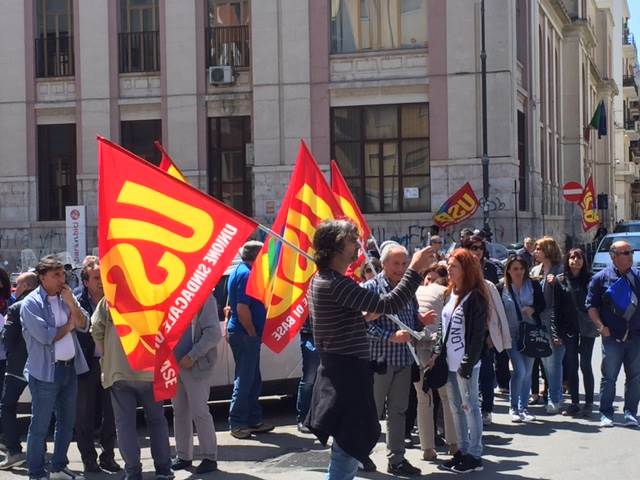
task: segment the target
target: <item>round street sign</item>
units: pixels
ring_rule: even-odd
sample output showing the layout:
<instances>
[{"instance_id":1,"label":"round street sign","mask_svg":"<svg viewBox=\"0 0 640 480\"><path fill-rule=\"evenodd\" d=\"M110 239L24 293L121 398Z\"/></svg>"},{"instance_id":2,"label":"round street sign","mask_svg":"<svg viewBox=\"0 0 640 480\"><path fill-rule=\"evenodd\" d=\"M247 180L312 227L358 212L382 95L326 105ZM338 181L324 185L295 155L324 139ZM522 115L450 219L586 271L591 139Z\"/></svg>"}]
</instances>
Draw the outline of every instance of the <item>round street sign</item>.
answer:
<instances>
[{"instance_id":1,"label":"round street sign","mask_svg":"<svg viewBox=\"0 0 640 480\"><path fill-rule=\"evenodd\" d=\"M575 203L579 202L583 196L583 187L580 183L576 182L568 182L563 185L562 192L564 199L570 202Z\"/></svg>"}]
</instances>

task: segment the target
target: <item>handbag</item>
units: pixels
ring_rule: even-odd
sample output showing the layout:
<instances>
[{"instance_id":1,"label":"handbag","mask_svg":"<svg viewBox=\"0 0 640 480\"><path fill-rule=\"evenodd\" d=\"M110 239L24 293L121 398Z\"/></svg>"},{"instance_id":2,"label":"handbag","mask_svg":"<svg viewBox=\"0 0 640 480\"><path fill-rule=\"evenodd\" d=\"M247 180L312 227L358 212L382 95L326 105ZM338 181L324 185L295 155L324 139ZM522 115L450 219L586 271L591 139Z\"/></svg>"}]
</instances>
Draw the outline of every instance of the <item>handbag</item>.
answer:
<instances>
[{"instance_id":1,"label":"handbag","mask_svg":"<svg viewBox=\"0 0 640 480\"><path fill-rule=\"evenodd\" d=\"M535 358L540 358L547 357L552 355L552 350L546 334L546 330L543 326L539 318L536 321L536 325L534 325L524 322L518 302L511 285L509 285L509 291L515 305L519 323L519 329L517 343L516 347L519 352L525 356Z\"/></svg>"},{"instance_id":2,"label":"handbag","mask_svg":"<svg viewBox=\"0 0 640 480\"><path fill-rule=\"evenodd\" d=\"M426 394L430 389L437 390L446 384L448 377L449 371L446 356L446 346L452 322L449 321L444 339L442 343L442 348L440 354L436 357L433 367L425 371L422 384L422 389Z\"/></svg>"}]
</instances>

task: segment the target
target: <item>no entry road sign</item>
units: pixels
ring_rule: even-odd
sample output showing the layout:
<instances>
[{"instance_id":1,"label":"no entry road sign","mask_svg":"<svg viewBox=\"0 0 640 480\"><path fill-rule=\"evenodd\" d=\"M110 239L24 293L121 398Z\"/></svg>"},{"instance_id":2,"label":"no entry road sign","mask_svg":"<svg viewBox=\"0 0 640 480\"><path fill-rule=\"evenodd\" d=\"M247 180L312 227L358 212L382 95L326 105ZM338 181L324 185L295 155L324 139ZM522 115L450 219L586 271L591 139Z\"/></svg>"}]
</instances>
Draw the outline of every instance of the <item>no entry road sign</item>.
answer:
<instances>
[{"instance_id":1,"label":"no entry road sign","mask_svg":"<svg viewBox=\"0 0 640 480\"><path fill-rule=\"evenodd\" d=\"M580 183L576 182L568 182L564 184L562 192L564 199L570 202L575 203L579 202L583 196L583 187Z\"/></svg>"}]
</instances>

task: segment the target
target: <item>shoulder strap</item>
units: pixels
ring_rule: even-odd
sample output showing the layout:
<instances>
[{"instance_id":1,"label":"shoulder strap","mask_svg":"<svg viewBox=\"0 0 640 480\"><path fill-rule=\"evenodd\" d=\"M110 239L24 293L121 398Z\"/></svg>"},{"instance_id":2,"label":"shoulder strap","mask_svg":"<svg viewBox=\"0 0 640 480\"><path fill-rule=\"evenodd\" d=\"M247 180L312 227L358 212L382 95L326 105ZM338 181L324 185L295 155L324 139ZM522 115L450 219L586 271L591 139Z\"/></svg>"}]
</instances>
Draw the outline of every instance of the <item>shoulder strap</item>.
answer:
<instances>
[{"instance_id":1,"label":"shoulder strap","mask_svg":"<svg viewBox=\"0 0 640 480\"><path fill-rule=\"evenodd\" d=\"M523 323L523 319L519 304L511 284L508 285L509 293L515 305L518 318L519 322Z\"/></svg>"}]
</instances>

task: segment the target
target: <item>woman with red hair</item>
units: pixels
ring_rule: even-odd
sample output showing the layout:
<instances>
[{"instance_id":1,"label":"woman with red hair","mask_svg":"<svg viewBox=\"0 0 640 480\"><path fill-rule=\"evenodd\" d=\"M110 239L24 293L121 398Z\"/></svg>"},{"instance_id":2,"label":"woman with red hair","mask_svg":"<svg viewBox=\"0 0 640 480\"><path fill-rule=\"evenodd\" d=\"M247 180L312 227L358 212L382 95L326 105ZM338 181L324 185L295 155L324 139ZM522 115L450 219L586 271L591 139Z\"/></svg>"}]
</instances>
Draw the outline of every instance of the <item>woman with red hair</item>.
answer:
<instances>
[{"instance_id":1,"label":"woman with red hair","mask_svg":"<svg viewBox=\"0 0 640 480\"><path fill-rule=\"evenodd\" d=\"M445 468L461 473L483 470L481 441L483 426L479 400L479 380L480 360L486 344L489 297L479 260L466 249L457 249L450 256L447 267L449 275L448 300L442 311L442 321L437 353L446 357L449 374L447 385L447 390L457 436L459 449L450 460L443 463Z\"/></svg>"}]
</instances>

